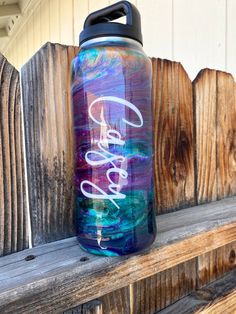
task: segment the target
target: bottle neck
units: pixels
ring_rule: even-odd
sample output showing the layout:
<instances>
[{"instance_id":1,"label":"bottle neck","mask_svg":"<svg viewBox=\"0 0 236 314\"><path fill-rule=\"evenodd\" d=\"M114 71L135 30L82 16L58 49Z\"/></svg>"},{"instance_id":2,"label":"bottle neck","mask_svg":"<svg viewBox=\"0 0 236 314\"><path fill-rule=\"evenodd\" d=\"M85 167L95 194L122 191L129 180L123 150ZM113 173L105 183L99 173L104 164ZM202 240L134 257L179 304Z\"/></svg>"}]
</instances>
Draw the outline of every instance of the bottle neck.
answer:
<instances>
[{"instance_id":1,"label":"bottle neck","mask_svg":"<svg viewBox=\"0 0 236 314\"><path fill-rule=\"evenodd\" d=\"M92 39L89 40L83 43L80 47L80 48L84 48L88 46L92 46L96 44L101 44L104 42L114 44L125 44L129 45L136 46L142 49L142 47L141 43L133 39L124 37L116 36L107 36L105 37L99 37Z\"/></svg>"}]
</instances>

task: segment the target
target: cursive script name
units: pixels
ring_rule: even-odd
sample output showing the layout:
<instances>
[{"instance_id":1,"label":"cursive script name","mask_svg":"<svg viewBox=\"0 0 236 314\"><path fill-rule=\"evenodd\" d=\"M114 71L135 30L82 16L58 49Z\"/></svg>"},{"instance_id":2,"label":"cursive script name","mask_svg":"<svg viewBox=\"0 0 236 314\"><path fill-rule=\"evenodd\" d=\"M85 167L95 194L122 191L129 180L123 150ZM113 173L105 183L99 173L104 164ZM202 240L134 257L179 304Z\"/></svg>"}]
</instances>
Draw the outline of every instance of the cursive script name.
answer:
<instances>
[{"instance_id":1,"label":"cursive script name","mask_svg":"<svg viewBox=\"0 0 236 314\"><path fill-rule=\"evenodd\" d=\"M110 201L119 209L119 207L116 200L123 199L127 196L121 192L122 186L120 183L128 178L128 174L126 170L122 168L122 164L127 164L127 158L121 155L112 154L109 150L109 144L124 146L125 142L122 138L121 134L116 130L110 129L106 131L106 137L96 141L97 143L98 150L91 150L85 153L85 158L86 162L91 166L99 166L107 164L112 166L106 172L106 176L109 182L108 189L110 193L107 193L97 185L91 181L87 180L82 181L80 185L81 191L86 198L99 199L106 199ZM107 127L108 123L103 119L99 120L95 118L92 112L94 107L100 102L102 102L107 105L115 105L124 106L128 108L135 113L138 119L138 122L130 121L125 118L125 117L121 120L126 124L135 128L139 128L143 126L143 118L141 113L137 107L133 104L128 101L118 97L110 96L104 96L96 99L90 104L89 109L89 117L98 125ZM119 177L119 182L117 183L112 181L112 174L117 174ZM85 187L93 187L91 188L99 193L90 193ZM120 167L116 166L118 161L120 163Z\"/></svg>"}]
</instances>

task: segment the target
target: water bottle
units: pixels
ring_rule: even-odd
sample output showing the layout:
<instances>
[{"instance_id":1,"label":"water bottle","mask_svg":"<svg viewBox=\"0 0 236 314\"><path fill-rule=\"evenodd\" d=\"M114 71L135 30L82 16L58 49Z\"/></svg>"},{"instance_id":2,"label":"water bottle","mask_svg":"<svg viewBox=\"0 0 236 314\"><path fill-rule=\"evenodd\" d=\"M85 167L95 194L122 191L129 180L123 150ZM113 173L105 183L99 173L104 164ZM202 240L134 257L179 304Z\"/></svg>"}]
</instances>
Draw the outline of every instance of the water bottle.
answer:
<instances>
[{"instance_id":1,"label":"water bottle","mask_svg":"<svg viewBox=\"0 0 236 314\"><path fill-rule=\"evenodd\" d=\"M80 36L80 51L72 63L72 93L74 132L75 162L76 228L78 240L82 249L94 254L110 256L119 256L139 251L151 245L156 235L153 174L153 135L151 97L152 73L151 62L144 52L142 46L140 15L136 7L127 1L121 1L110 6L90 14L85 21L83 30ZM112 21L126 15L126 24Z\"/></svg>"}]
</instances>

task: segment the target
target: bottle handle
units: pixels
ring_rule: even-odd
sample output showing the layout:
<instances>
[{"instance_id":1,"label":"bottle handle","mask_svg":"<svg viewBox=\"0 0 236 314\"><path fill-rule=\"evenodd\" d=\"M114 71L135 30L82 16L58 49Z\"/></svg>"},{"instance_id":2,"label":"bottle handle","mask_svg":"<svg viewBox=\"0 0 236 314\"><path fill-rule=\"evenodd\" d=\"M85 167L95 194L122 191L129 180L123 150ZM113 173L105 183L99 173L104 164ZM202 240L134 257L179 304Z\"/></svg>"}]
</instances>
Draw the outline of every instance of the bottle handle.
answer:
<instances>
[{"instance_id":1,"label":"bottle handle","mask_svg":"<svg viewBox=\"0 0 236 314\"><path fill-rule=\"evenodd\" d=\"M139 29L141 26L140 15L138 11L134 5L127 1L122 1L115 3L115 4L92 13L86 18L84 25L84 29L90 26L102 23L108 23L117 19L123 16L126 16L126 24Z\"/></svg>"}]
</instances>

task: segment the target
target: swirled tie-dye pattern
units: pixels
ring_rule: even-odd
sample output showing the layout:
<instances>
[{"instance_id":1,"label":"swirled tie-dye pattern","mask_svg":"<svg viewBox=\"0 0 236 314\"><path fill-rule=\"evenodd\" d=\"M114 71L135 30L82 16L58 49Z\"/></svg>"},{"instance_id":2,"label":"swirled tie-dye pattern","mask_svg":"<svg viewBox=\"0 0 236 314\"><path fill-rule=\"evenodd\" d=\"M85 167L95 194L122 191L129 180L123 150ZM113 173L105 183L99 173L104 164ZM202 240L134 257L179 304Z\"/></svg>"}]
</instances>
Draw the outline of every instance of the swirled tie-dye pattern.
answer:
<instances>
[{"instance_id":1,"label":"swirled tie-dye pattern","mask_svg":"<svg viewBox=\"0 0 236 314\"><path fill-rule=\"evenodd\" d=\"M151 77L152 70L150 61L143 52L141 45L132 40L111 37L108 42L101 39L89 41L83 45L77 57L73 60L72 69L72 89L75 144L75 177L76 199L76 230L81 247L92 253L110 256L122 255L138 251L150 245L154 240L156 234L152 164L153 150L152 140Z\"/></svg>"}]
</instances>

